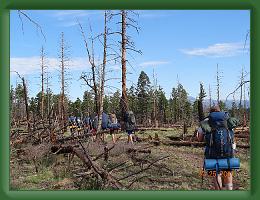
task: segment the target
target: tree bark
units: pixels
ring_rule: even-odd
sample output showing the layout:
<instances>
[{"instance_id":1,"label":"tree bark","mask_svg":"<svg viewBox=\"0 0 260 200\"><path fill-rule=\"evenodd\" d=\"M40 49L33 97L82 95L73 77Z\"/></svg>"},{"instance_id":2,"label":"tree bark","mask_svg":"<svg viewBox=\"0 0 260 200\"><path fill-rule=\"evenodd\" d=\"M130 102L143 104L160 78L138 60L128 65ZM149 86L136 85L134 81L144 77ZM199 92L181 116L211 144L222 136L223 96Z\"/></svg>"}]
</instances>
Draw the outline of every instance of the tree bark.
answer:
<instances>
[{"instance_id":1,"label":"tree bark","mask_svg":"<svg viewBox=\"0 0 260 200\"><path fill-rule=\"evenodd\" d=\"M22 77L23 88L24 98L26 112L27 126L28 133L30 133L30 122L29 113L28 104L27 89L24 77Z\"/></svg>"},{"instance_id":2,"label":"tree bark","mask_svg":"<svg viewBox=\"0 0 260 200\"><path fill-rule=\"evenodd\" d=\"M122 55L121 56L122 74L122 95L121 99L122 113L122 117L123 119L126 112L128 109L128 102L126 88L126 70L127 72L126 65L126 41L127 43L126 34L126 12L127 11L123 10L121 12L122 21L121 42L121 51Z\"/></svg>"},{"instance_id":3,"label":"tree bark","mask_svg":"<svg viewBox=\"0 0 260 200\"><path fill-rule=\"evenodd\" d=\"M44 117L44 50L42 46L41 51L41 116L43 120Z\"/></svg>"},{"instance_id":4,"label":"tree bark","mask_svg":"<svg viewBox=\"0 0 260 200\"><path fill-rule=\"evenodd\" d=\"M60 102L61 118L61 123L62 127L65 127L66 123L65 110L65 49L64 38L64 34L62 31L61 40L61 91ZM64 134L65 131L65 128L61 130Z\"/></svg>"},{"instance_id":5,"label":"tree bark","mask_svg":"<svg viewBox=\"0 0 260 200\"><path fill-rule=\"evenodd\" d=\"M107 13L105 10L104 19L104 28L103 45L103 60L101 72L101 83L99 99L99 112L98 117L99 115L98 127L98 131L102 130L101 129L102 119L103 108L104 94L105 74L106 65L107 49Z\"/></svg>"}]
</instances>

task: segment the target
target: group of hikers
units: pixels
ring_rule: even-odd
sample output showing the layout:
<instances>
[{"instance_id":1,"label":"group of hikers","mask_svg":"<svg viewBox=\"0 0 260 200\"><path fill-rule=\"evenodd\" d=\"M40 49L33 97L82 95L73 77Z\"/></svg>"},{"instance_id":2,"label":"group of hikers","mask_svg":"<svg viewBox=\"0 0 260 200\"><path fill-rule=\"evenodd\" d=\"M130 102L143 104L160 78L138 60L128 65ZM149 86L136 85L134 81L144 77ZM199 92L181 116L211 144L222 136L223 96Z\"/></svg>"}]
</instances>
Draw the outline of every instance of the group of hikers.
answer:
<instances>
[{"instance_id":1,"label":"group of hikers","mask_svg":"<svg viewBox=\"0 0 260 200\"><path fill-rule=\"evenodd\" d=\"M220 190L224 189L229 190L233 189L233 175L232 171L239 168L239 159L234 157L236 149L236 144L234 140L234 128L238 125L238 121L236 118L230 117L227 112L221 112L219 106L213 106L210 110L209 115L204 119L200 123L200 125L196 132L196 136L198 141L205 141L206 145L204 153L204 158L203 173L204 171L213 178L215 189ZM78 128L82 128L89 133L93 133L94 136L97 131L98 121L98 116L94 114L94 115L81 119L78 117L70 117L69 120L71 125L74 125ZM121 128L120 124L117 119L116 115L113 113L107 114L102 112L102 117L101 130L109 130L110 135L111 133L113 143L117 142L116 141L115 134ZM134 114L132 111L128 111L125 115L124 119L125 129L128 135L128 143L133 143L133 135L136 127L136 123Z\"/></svg>"},{"instance_id":2,"label":"group of hikers","mask_svg":"<svg viewBox=\"0 0 260 200\"><path fill-rule=\"evenodd\" d=\"M95 112L94 114L84 117L83 118L79 117L70 116L68 120L69 120L69 125L72 136L74 136L74 132L78 131L78 133L82 131L85 133L90 133L93 135L93 139L96 139L97 135L98 125L98 116ZM116 133L121 129L121 125L117 119L116 115L114 112L107 114L103 111L101 118L102 116L101 123L101 130L104 131L109 130L109 132L112 138L113 143L116 143L116 139L115 134ZM136 128L136 122L134 114L132 111L127 111L124 116L124 117L123 121L125 125L125 129L128 135L128 138L127 143L129 143L133 144L134 140L133 136ZM100 134L100 135L104 141L105 135L105 134Z\"/></svg>"}]
</instances>

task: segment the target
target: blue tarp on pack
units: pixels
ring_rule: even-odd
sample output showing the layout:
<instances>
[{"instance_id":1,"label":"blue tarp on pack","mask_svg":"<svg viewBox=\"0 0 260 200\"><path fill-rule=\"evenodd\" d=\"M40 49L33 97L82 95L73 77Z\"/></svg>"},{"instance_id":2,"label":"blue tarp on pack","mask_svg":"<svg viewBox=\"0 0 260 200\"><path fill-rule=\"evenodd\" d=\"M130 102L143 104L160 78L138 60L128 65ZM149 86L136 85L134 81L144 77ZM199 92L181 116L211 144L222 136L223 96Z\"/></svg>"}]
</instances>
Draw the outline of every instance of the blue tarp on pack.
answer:
<instances>
[{"instance_id":1,"label":"blue tarp on pack","mask_svg":"<svg viewBox=\"0 0 260 200\"><path fill-rule=\"evenodd\" d=\"M101 125L102 129L107 129L108 128L109 120L109 116L105 113L103 111L102 116L102 124Z\"/></svg>"}]
</instances>

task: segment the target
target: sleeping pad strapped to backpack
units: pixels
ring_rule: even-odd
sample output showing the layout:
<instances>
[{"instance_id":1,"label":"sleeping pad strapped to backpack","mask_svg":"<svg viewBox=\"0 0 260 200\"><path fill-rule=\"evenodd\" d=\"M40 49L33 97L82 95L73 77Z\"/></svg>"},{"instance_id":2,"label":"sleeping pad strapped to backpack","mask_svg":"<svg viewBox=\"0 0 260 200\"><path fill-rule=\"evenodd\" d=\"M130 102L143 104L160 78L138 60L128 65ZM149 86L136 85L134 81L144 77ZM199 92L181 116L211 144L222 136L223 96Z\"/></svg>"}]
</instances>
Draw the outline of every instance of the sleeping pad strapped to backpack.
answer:
<instances>
[{"instance_id":1,"label":"sleeping pad strapped to backpack","mask_svg":"<svg viewBox=\"0 0 260 200\"><path fill-rule=\"evenodd\" d=\"M117 116L113 113L109 115L109 121L108 128L111 130L117 130L121 128L120 122L119 124L116 117Z\"/></svg>"},{"instance_id":2,"label":"sleeping pad strapped to backpack","mask_svg":"<svg viewBox=\"0 0 260 200\"><path fill-rule=\"evenodd\" d=\"M206 132L205 139L206 140L205 157L206 159L213 158L213 159L228 158L232 158L233 156L233 150L232 146L234 138L234 133L231 128L228 127L228 121L229 117L228 113L224 112L212 112L211 114L210 112L208 119L208 123L211 129L211 131L210 132Z\"/></svg>"}]
</instances>

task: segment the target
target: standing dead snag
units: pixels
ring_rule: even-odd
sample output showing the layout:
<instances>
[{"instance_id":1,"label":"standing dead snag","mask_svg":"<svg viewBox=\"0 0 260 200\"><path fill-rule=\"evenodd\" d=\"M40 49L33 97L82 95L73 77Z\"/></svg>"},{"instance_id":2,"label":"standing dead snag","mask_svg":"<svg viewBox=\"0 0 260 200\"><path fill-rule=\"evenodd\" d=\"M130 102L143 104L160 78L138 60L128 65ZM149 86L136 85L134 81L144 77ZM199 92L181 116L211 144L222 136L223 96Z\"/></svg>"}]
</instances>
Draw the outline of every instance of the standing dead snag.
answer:
<instances>
[{"instance_id":1,"label":"standing dead snag","mask_svg":"<svg viewBox=\"0 0 260 200\"><path fill-rule=\"evenodd\" d=\"M212 106L212 101L211 90L210 83L209 86L209 108L213 107Z\"/></svg>"},{"instance_id":2,"label":"standing dead snag","mask_svg":"<svg viewBox=\"0 0 260 200\"><path fill-rule=\"evenodd\" d=\"M23 85L23 95L25 106L26 113L27 129L27 130L30 135L30 118L29 113L28 102L27 89L25 81L25 79L26 78L22 77L21 76L18 72L14 71L18 76L21 80Z\"/></svg>"},{"instance_id":3,"label":"standing dead snag","mask_svg":"<svg viewBox=\"0 0 260 200\"><path fill-rule=\"evenodd\" d=\"M85 33L81 24L78 21L79 28L80 26L80 31L83 38L84 43L87 53L88 61L91 66L91 73L88 74L83 72L80 78L84 80L87 85L88 86L93 90L94 94L95 105L95 109L96 113L98 113L99 107L99 99L98 95L97 82L96 78L97 72L96 73L97 67L95 61L94 54L94 50L93 48L94 44L94 40L92 36L91 35L92 51L91 53L90 49L87 38L86 39Z\"/></svg>"},{"instance_id":4,"label":"standing dead snag","mask_svg":"<svg viewBox=\"0 0 260 200\"><path fill-rule=\"evenodd\" d=\"M101 128L101 124L103 108L104 91L105 77L105 73L107 58L107 11L105 11L104 18L104 30L103 37L103 61L100 68L99 69L95 61L94 48L94 39L92 35L92 30L90 26L91 34L91 48L90 50L89 44L82 26L78 21L78 23L84 42L87 53L88 60L91 66L91 72L90 74L82 73L81 77L90 88L94 91L95 109L96 112L98 116L98 132Z\"/></svg>"},{"instance_id":5,"label":"standing dead snag","mask_svg":"<svg viewBox=\"0 0 260 200\"><path fill-rule=\"evenodd\" d=\"M121 24L122 28L121 33L121 56L122 74L122 95L121 99L122 113L124 117L124 113L128 110L128 103L126 89L126 45L127 41L126 36L126 18L127 12L124 10L122 10L121 13Z\"/></svg>"},{"instance_id":6,"label":"standing dead snag","mask_svg":"<svg viewBox=\"0 0 260 200\"><path fill-rule=\"evenodd\" d=\"M217 69L216 76L217 86L216 84L217 90L217 103L220 107L220 102L221 104L220 99L220 88L221 80L222 76L220 75L218 63L217 65Z\"/></svg>"},{"instance_id":7,"label":"standing dead snag","mask_svg":"<svg viewBox=\"0 0 260 200\"><path fill-rule=\"evenodd\" d=\"M107 31L108 33L107 24L107 11L105 11L104 16L104 25L103 42L103 62L101 68L101 81L100 79L101 84L100 88L99 103L99 107L98 114L99 118L98 123L98 131L101 130L102 116L103 110L104 94L105 78L107 58Z\"/></svg>"},{"instance_id":8,"label":"standing dead snag","mask_svg":"<svg viewBox=\"0 0 260 200\"><path fill-rule=\"evenodd\" d=\"M120 10L122 11L116 13L112 13L109 18L113 18L115 16L120 16L120 21L116 23L121 25L120 30L109 34L119 34L120 36L120 40L119 42L121 46L120 45L121 55L120 54L121 62L121 66L122 72L121 76L122 86L122 94L120 102L122 111L122 119L124 118L124 114L128 109L128 102L126 86L127 63L128 62L129 62L126 57L127 51L128 50L136 52L140 54L143 53L139 50L136 50L134 42L130 40L129 34L128 36L127 33L127 29L131 27L132 28L134 28L138 33L140 29L138 26L137 22L134 18L130 17L130 13L136 15L138 14L133 11L129 10Z\"/></svg>"},{"instance_id":9,"label":"standing dead snag","mask_svg":"<svg viewBox=\"0 0 260 200\"><path fill-rule=\"evenodd\" d=\"M29 115L28 102L27 93L27 89L24 77L22 77L23 86L24 90L24 97L25 105L26 113L27 125L28 133L30 133L30 119Z\"/></svg>"},{"instance_id":10,"label":"standing dead snag","mask_svg":"<svg viewBox=\"0 0 260 200\"><path fill-rule=\"evenodd\" d=\"M60 54L59 56L60 60L61 78L61 90L59 107L60 121L60 123L61 127L65 127L61 130L63 134L66 130L66 117L65 100L65 89L66 85L65 81L67 80L65 76L66 72L67 66L69 59L67 53L68 55L68 48L65 43L64 34L62 31L61 35L60 50Z\"/></svg>"},{"instance_id":11,"label":"standing dead snag","mask_svg":"<svg viewBox=\"0 0 260 200\"><path fill-rule=\"evenodd\" d=\"M44 89L45 73L46 66L45 63L45 55L46 57L44 50L43 46L42 45L41 52L41 65L40 63L41 67L41 116L43 120L44 116Z\"/></svg>"}]
</instances>

